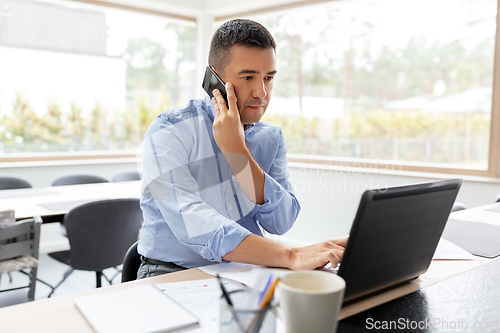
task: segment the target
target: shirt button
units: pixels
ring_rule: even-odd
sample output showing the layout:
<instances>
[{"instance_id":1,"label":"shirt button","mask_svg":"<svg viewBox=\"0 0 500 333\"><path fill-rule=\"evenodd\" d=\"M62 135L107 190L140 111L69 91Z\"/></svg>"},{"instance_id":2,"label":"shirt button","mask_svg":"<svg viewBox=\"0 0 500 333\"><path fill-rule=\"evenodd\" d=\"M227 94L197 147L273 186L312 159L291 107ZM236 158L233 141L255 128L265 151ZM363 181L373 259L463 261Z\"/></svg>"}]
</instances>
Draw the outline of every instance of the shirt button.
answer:
<instances>
[{"instance_id":1,"label":"shirt button","mask_svg":"<svg viewBox=\"0 0 500 333\"><path fill-rule=\"evenodd\" d=\"M232 210L232 206L230 204L228 208L230 209L228 210Z\"/></svg>"}]
</instances>

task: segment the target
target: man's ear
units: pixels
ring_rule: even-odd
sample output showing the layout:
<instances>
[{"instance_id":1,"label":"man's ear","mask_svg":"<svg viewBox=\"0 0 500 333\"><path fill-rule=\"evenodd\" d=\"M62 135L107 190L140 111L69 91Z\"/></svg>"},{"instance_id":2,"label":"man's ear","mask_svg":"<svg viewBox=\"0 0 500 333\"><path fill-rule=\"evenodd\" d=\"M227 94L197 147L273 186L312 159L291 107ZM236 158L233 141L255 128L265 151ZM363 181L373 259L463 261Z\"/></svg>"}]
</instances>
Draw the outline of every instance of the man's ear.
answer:
<instances>
[{"instance_id":1,"label":"man's ear","mask_svg":"<svg viewBox=\"0 0 500 333\"><path fill-rule=\"evenodd\" d=\"M222 79L222 77L220 73L214 68L216 67L211 66L211 69L216 73L218 77Z\"/></svg>"}]
</instances>

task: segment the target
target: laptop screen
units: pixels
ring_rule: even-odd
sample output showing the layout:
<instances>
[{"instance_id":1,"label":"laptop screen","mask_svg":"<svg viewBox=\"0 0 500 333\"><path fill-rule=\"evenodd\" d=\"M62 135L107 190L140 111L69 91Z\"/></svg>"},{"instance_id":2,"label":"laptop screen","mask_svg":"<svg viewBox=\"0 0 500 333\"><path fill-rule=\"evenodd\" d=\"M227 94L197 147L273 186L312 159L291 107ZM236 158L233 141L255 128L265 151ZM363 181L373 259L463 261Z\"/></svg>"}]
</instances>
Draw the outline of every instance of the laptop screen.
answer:
<instances>
[{"instance_id":1,"label":"laptop screen","mask_svg":"<svg viewBox=\"0 0 500 333\"><path fill-rule=\"evenodd\" d=\"M428 269L434 253L447 221L461 184L461 179L455 179L421 184L366 191L362 196L358 210L351 228L350 235L338 273L346 281L345 302L404 282L417 277Z\"/></svg>"}]
</instances>

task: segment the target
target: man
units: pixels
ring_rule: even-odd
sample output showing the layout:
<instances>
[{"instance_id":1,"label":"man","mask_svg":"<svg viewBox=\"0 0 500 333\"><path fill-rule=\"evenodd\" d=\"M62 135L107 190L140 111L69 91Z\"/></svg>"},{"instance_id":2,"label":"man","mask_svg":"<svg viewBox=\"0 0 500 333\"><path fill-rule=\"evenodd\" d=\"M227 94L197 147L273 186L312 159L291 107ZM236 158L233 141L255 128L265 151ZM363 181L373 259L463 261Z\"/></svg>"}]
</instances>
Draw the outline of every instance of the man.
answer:
<instances>
[{"instance_id":1,"label":"man","mask_svg":"<svg viewBox=\"0 0 500 333\"><path fill-rule=\"evenodd\" d=\"M276 45L272 36L263 26L250 20L237 19L224 23L213 35L209 53L209 65L226 84L228 106L217 89L212 100L207 96L202 100L191 100L187 105L169 110L157 116L145 134L143 154L143 196L140 204L145 218L138 249L143 261L138 273L138 278L149 277L226 260L268 266L296 269L314 269L330 263L335 267L343 254L346 239L328 241L306 247L292 248L262 237L262 229L273 234L283 234L291 228L300 210L299 204L289 183L284 138L279 127L260 121L270 101L276 69L275 53Z\"/></svg>"}]
</instances>

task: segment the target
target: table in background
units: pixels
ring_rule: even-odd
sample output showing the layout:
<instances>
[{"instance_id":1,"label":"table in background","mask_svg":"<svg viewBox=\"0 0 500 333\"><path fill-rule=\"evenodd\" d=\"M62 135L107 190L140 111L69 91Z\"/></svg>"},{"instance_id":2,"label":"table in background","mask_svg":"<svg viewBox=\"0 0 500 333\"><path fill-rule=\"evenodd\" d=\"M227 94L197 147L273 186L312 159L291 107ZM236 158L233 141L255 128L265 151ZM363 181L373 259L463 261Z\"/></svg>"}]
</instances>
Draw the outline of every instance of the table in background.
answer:
<instances>
[{"instance_id":1,"label":"table in background","mask_svg":"<svg viewBox=\"0 0 500 333\"><path fill-rule=\"evenodd\" d=\"M128 182L117 182L90 184L74 185L24 189L6 190L0 191L0 211L11 209L15 210L16 219L29 218L37 215L41 216L44 222L61 222L63 216L73 208L86 203L93 201L108 199L127 198L141 198L140 181L130 181Z\"/></svg>"}]
</instances>

